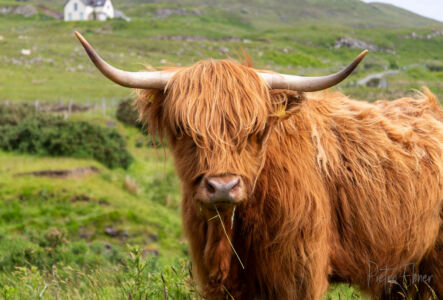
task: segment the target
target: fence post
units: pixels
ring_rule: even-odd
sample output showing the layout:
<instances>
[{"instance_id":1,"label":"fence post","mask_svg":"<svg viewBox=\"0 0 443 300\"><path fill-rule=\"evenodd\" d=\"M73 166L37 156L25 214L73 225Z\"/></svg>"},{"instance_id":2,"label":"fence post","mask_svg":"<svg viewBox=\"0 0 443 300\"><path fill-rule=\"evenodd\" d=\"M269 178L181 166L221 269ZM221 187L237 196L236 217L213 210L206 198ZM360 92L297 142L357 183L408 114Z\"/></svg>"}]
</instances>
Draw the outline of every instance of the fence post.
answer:
<instances>
[{"instance_id":1,"label":"fence post","mask_svg":"<svg viewBox=\"0 0 443 300\"><path fill-rule=\"evenodd\" d=\"M5 105L6 106L8 107L9 105L9 100L6 100Z\"/></svg>"},{"instance_id":2,"label":"fence post","mask_svg":"<svg viewBox=\"0 0 443 300\"><path fill-rule=\"evenodd\" d=\"M103 115L106 115L106 105L105 98L102 98L102 111Z\"/></svg>"},{"instance_id":3,"label":"fence post","mask_svg":"<svg viewBox=\"0 0 443 300\"><path fill-rule=\"evenodd\" d=\"M73 100L71 97L68 104L68 119L71 115L72 111L72 104Z\"/></svg>"},{"instance_id":4,"label":"fence post","mask_svg":"<svg viewBox=\"0 0 443 300\"><path fill-rule=\"evenodd\" d=\"M39 110L39 100L35 100L34 104L36 112L37 111Z\"/></svg>"}]
</instances>

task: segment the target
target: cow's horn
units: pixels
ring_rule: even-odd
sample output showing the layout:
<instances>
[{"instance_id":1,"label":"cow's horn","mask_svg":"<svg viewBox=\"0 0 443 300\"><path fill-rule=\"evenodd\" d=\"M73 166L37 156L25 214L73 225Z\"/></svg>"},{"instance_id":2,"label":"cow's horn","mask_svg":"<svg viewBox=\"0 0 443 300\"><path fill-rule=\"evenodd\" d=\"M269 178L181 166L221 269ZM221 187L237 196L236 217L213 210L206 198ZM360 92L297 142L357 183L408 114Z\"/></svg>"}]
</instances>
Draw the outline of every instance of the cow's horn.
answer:
<instances>
[{"instance_id":1,"label":"cow's horn","mask_svg":"<svg viewBox=\"0 0 443 300\"><path fill-rule=\"evenodd\" d=\"M75 34L80 41L91 60L100 71L105 76L116 83L125 87L147 89L164 89L169 80L174 73L172 72L157 71L151 72L129 72L118 69L110 65L101 58L81 34L77 32Z\"/></svg>"},{"instance_id":2,"label":"cow's horn","mask_svg":"<svg viewBox=\"0 0 443 300\"><path fill-rule=\"evenodd\" d=\"M311 92L322 90L329 88L336 85L342 81L349 76L352 72L364 58L368 52L368 50L364 50L352 63L342 70L336 73L327 76L315 77L305 77L290 75L270 73L260 73L260 76L267 82L271 89L285 89L298 91Z\"/></svg>"}]
</instances>

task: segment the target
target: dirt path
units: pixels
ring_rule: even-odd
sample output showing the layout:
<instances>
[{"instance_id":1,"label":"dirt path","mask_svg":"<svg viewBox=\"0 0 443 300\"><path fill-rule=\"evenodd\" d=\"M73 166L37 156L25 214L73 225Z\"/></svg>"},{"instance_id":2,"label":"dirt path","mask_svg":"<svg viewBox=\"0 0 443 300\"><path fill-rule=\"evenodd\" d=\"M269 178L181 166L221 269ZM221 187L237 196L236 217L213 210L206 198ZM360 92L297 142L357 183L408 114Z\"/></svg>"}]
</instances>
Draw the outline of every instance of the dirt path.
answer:
<instances>
[{"instance_id":1,"label":"dirt path","mask_svg":"<svg viewBox=\"0 0 443 300\"><path fill-rule=\"evenodd\" d=\"M397 74L401 72L400 70L388 70L386 71L369 75L358 81L357 80L357 85L372 86L374 86L380 88L387 88L388 84L387 83L386 76Z\"/></svg>"}]
</instances>

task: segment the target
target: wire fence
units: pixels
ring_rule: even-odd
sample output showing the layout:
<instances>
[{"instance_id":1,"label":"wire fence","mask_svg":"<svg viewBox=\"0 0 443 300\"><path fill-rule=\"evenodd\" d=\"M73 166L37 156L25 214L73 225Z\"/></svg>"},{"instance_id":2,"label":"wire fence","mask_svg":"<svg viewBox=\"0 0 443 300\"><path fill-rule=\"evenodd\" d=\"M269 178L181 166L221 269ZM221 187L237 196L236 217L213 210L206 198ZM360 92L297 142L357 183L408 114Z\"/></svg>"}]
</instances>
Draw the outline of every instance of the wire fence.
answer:
<instances>
[{"instance_id":1,"label":"wire fence","mask_svg":"<svg viewBox=\"0 0 443 300\"><path fill-rule=\"evenodd\" d=\"M82 113L88 113L97 114L105 116L114 114L119 104L122 99L113 98L109 99L109 98L78 100L72 98L66 99L61 98L57 101L42 101L38 99L30 101L31 100L23 101L8 100L0 101L0 105L6 105L4 106L25 104L28 105L32 105L36 111L52 113L58 113L62 114L67 118L71 117L72 114L81 112Z\"/></svg>"}]
</instances>

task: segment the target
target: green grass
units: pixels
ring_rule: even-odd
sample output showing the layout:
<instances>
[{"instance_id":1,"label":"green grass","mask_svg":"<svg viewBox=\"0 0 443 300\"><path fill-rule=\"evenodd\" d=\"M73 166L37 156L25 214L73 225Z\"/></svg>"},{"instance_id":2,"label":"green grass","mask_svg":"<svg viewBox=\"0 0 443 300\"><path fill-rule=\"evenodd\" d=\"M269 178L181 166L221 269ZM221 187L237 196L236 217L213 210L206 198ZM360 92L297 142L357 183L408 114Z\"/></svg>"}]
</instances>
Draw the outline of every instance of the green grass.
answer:
<instances>
[{"instance_id":1,"label":"green grass","mask_svg":"<svg viewBox=\"0 0 443 300\"><path fill-rule=\"evenodd\" d=\"M395 54L380 52L371 52L357 72L339 87L352 96L360 96L359 89L345 84L364 76L392 66L401 67L415 65L424 66L421 74L414 74L409 71L391 79L390 89L395 90L399 95L418 85L428 85L443 99L442 75L424 67L428 61L443 61L442 36L431 39L404 39L406 35L412 33L411 29L390 29L382 30L371 28L354 29L335 24L329 25L272 26L262 30L249 23L243 23L241 18L216 9L204 9L205 13L199 16L173 16L162 19L151 15L157 4L143 4L131 22L116 20L104 22L67 22L44 19L40 16L26 18L15 16L0 17L0 35L4 36L0 44L0 100L25 101L67 101L72 98L76 102L99 102L102 98L115 100L127 97L129 90L115 85L103 77L90 62L73 34L75 30L81 31L103 57L118 67L133 71L142 70L145 63L158 67L173 65L188 65L201 59L235 57L244 49L248 52L257 68L302 75L317 75L333 73L351 61L361 50L344 48L334 49L335 41L344 36L350 36L378 46L394 50ZM204 41L159 40L158 37L172 36L200 36ZM427 34L441 27L436 26L414 30L419 34ZM371 92L375 98L384 98L385 91L374 88ZM223 41L225 36L239 38L241 42ZM25 56L21 54L21 49L31 49L31 55ZM227 54L220 52L221 47L229 49Z\"/></svg>"},{"instance_id":2,"label":"green grass","mask_svg":"<svg viewBox=\"0 0 443 300\"><path fill-rule=\"evenodd\" d=\"M176 207L168 208L160 200L156 202L144 196L148 193L143 190L139 195L134 195L124 189L125 175L130 176L138 171L140 164L134 164L127 175L123 170L112 172L100 166L101 174L79 179L62 179L40 178L28 176L15 178L14 174L45 169L69 169L82 166L98 166L94 161L80 161L68 159L38 158L7 154L2 154L0 158L1 168L1 186L0 197L2 201L2 219L5 223L1 230L4 234L16 232L20 235L29 235L22 229L31 228L42 230L48 230L52 227L61 228L71 237L80 234L78 230L83 230L94 237L111 242L133 243L142 244L147 243L143 239L150 234L158 234L158 240L148 246L155 248L168 245L166 255L160 251L162 259L169 259L172 250L169 246L173 245L179 253L185 249L180 246L180 223ZM129 239L124 241L120 241L107 238L103 228L109 225L114 225L116 229L128 231ZM145 172L145 176L156 178L161 177L162 170L153 163L151 167L143 166L144 171L151 170L151 174Z\"/></svg>"},{"instance_id":3,"label":"green grass","mask_svg":"<svg viewBox=\"0 0 443 300\"><path fill-rule=\"evenodd\" d=\"M135 140L141 138L139 131L119 124L117 128L126 135L131 150L139 159L127 170L110 170L95 161L64 158L46 158L0 152L0 294L5 299L27 299L32 298L53 299L57 296L63 299L109 299L145 294L150 298L163 293L161 274L169 281L175 282L169 290L184 296L192 286L185 283L188 277L187 248L182 236L178 205L178 183L174 175L169 156L163 163L157 163L158 154L156 150L147 148L141 149L135 147ZM80 178L64 179L14 175L20 173L52 169L71 169L85 166L96 166L101 173ZM140 259L149 261L149 267L140 275L136 271L127 245L139 245ZM140 187L136 193L125 187L125 181L128 176ZM90 114L77 117L77 119L91 119ZM138 276L139 285L134 285L134 276ZM102 116L97 123L110 119ZM172 269L181 272L177 275Z\"/></svg>"}]
</instances>

